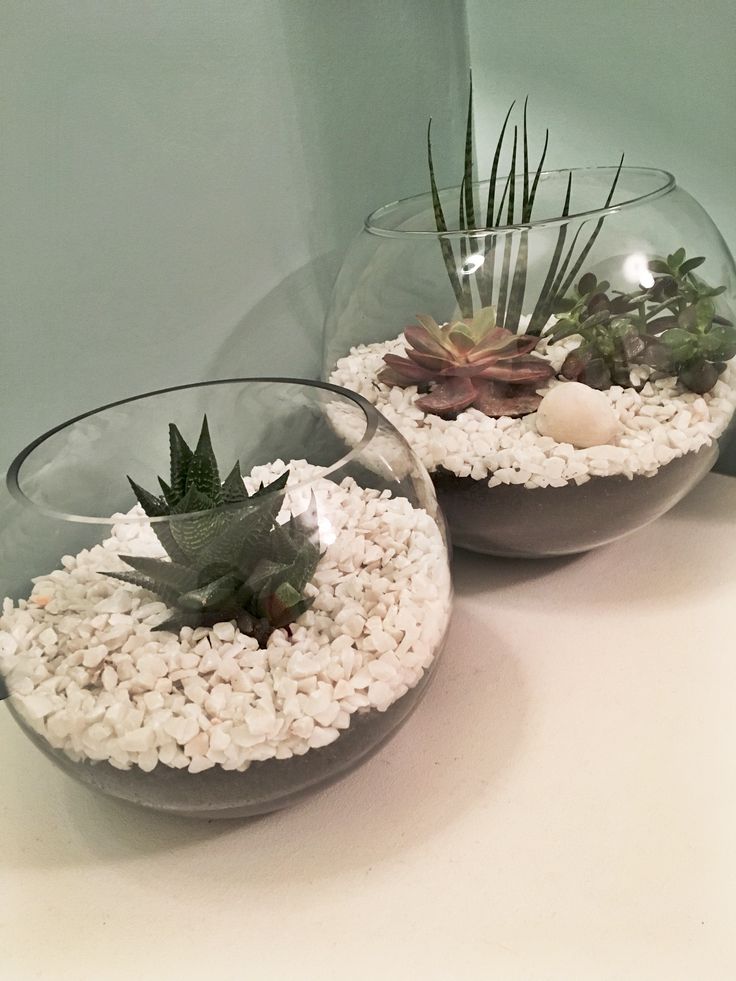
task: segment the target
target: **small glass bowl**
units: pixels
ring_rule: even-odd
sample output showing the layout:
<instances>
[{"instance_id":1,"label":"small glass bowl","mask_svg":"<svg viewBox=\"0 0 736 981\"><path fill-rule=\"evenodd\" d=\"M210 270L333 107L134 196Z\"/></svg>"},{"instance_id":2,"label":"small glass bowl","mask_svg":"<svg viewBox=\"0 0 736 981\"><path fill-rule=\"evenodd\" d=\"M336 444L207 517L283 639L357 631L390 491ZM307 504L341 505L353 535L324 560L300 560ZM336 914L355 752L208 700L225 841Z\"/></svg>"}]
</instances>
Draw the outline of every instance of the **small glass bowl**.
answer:
<instances>
[{"instance_id":1,"label":"small glass bowl","mask_svg":"<svg viewBox=\"0 0 736 981\"><path fill-rule=\"evenodd\" d=\"M65 423L35 440L13 461L6 480L10 494L0 532L0 596L6 596L0 621L0 671L10 694L7 703L19 726L48 757L74 778L108 795L162 811L205 818L252 816L281 808L345 775L374 753L403 723L420 700L435 669L450 618L451 586L444 524L429 476L398 432L363 398L326 384L290 379L230 379L171 388L105 406ZM292 625L275 631L262 648L233 621L169 631L151 629L167 616L165 604L154 593L104 574L126 568L125 555L164 555L160 543L198 532L204 520L237 519L242 504L149 520L137 505L125 475L151 489L168 461L167 423L175 423L188 441L195 441L205 414L222 471L239 461L250 492L289 469L283 506L294 515L314 507L321 555L307 592L313 603ZM274 492L267 491L246 507L274 511Z\"/></svg>"}]
</instances>

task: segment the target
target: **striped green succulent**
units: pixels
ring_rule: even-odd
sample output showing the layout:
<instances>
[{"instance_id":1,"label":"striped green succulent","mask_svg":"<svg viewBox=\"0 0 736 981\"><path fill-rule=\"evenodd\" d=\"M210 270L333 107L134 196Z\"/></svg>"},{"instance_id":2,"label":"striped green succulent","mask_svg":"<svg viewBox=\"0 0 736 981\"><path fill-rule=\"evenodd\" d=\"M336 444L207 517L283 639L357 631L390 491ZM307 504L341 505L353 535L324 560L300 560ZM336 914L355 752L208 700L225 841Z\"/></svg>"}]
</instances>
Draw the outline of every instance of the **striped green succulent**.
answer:
<instances>
[{"instance_id":1,"label":"striped green succulent","mask_svg":"<svg viewBox=\"0 0 736 981\"><path fill-rule=\"evenodd\" d=\"M319 562L320 552L316 503L313 494L306 511L280 524L277 519L283 505L288 472L248 495L238 461L222 482L205 416L195 450L190 449L176 425L170 424L170 480L159 479L161 494L153 494L127 477L145 514L152 519L151 526L169 558L123 555L121 559L135 571L107 573L112 577L154 592L172 609L172 614L155 629L177 631L183 626L211 626L218 622L235 620L242 631L258 639L263 646L274 629L288 626L312 604L304 592Z\"/></svg>"},{"instance_id":2,"label":"striped green succulent","mask_svg":"<svg viewBox=\"0 0 736 981\"><path fill-rule=\"evenodd\" d=\"M443 208L434 168L430 118L427 130L427 157L434 218L444 263L457 304L463 318L470 318L482 308L495 306L498 325L515 333L520 333L522 312L526 307L532 314L524 333L539 336L548 320L557 301L566 294L575 281L603 226L605 215L601 216L590 231L585 232L586 222L580 222L569 246L565 248L570 225L565 221L560 224L555 245L549 260L543 285L535 297L528 296L527 283L529 260L529 226L533 219L534 206L548 148L549 130L545 132L543 147L536 169L530 161L527 110L527 99L524 103L521 132L514 126L509 171L503 182L499 178L508 125L515 103L507 111L494 151L485 209L475 199L474 171L476 166L473 129L473 90L471 76L467 111L462 180L459 193L457 229L461 234L455 248L447 230L451 228ZM463 268L469 255L480 250L483 260L475 277L477 297L473 295L471 280ZM565 220L570 216L574 172L569 171L565 194L558 217ZM622 155L601 210L611 206L623 163ZM521 179L521 195L517 194L517 174ZM499 201L496 194L502 182L503 188Z\"/></svg>"}]
</instances>

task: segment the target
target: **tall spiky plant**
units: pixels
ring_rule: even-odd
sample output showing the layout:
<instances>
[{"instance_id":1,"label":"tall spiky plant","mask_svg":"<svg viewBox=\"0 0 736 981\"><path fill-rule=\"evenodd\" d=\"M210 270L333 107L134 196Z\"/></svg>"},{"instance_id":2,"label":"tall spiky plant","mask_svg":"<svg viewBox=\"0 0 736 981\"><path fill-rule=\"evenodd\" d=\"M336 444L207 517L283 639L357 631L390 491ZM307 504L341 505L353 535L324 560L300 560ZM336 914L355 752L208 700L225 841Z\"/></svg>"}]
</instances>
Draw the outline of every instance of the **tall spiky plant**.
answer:
<instances>
[{"instance_id":1,"label":"tall spiky plant","mask_svg":"<svg viewBox=\"0 0 736 981\"><path fill-rule=\"evenodd\" d=\"M521 140L522 148L522 201L518 203L516 193L519 129L515 125L509 172L505 180L500 202L496 208L496 193L500 180L498 175L509 121L515 102L507 111L495 148L491 168L484 225L480 228L476 221L473 174L475 166L473 127L473 92L471 75L464 147L464 166L458 211L458 230L469 234L460 236L458 245L459 261L448 233L448 227L436 179L432 149L430 118L427 133L427 155L434 216L444 262L453 292L463 317L472 317L476 309L469 275L464 273L463 267L471 251L482 251L483 260L476 277L479 308L495 305L499 325L518 333L526 293L529 258L529 230L523 227L532 222L535 201L549 142L549 130L546 130L542 152L535 170L530 165L528 130L528 97L524 102ZM565 294L577 277L603 226L604 215L597 222L585 241L577 245L586 223L581 223L569 248L565 251L568 222L562 223L543 285L535 302L527 332L539 336L558 298ZM570 170L564 200L559 218L567 218L570 213L573 177ZM623 163L622 155L603 208L610 207ZM500 273L496 275L497 241L502 236L503 241Z\"/></svg>"},{"instance_id":2,"label":"tall spiky plant","mask_svg":"<svg viewBox=\"0 0 736 981\"><path fill-rule=\"evenodd\" d=\"M256 637L263 646L274 629L290 624L312 604L303 591L315 572L320 555L316 502L313 494L307 510L281 524L277 519L282 508L289 471L249 496L237 461L225 480L221 481L205 415L196 449L191 450L175 424L170 425L170 481L159 478L161 496L148 492L129 477L129 482L145 514L154 520L151 525L169 559L124 555L120 558L135 571L107 573L113 577L156 593L174 612L155 629L177 631L183 626L211 626L220 621L235 620L243 632Z\"/></svg>"}]
</instances>

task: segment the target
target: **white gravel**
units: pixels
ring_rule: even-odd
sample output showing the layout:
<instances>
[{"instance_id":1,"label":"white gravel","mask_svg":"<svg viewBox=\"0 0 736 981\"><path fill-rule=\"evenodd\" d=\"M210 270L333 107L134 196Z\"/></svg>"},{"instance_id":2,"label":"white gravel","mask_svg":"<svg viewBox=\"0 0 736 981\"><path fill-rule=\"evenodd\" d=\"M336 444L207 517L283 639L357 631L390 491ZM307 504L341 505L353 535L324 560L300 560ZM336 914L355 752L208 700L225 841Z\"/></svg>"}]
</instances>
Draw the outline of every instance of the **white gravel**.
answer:
<instances>
[{"instance_id":1,"label":"white gravel","mask_svg":"<svg viewBox=\"0 0 736 981\"><path fill-rule=\"evenodd\" d=\"M350 477L337 484L320 477L308 487L287 489L286 508L298 513L308 505L310 489L316 494L324 553L309 587L315 601L288 632L275 630L265 650L228 621L209 628L183 628L179 636L150 629L165 618L166 607L150 593L99 574L126 568L117 553L163 555L161 548L140 510L141 520L115 523L109 540L62 560L62 568L36 579L30 598L15 604L5 598L0 617L0 667L20 715L53 746L76 760L106 760L121 770L136 766L151 772L158 764L198 772L217 766L243 772L253 760L284 759L333 743L350 724L354 712L384 711L418 683L435 658L450 618L451 590L445 545L434 519L406 499L359 487ZM277 461L254 470L246 482L251 490L283 473L287 464ZM294 484L316 477L320 471L301 460L288 464Z\"/></svg>"},{"instance_id":2,"label":"white gravel","mask_svg":"<svg viewBox=\"0 0 736 981\"><path fill-rule=\"evenodd\" d=\"M486 481L491 488L500 484L518 484L528 488L561 487L571 482L581 484L596 476L651 476L674 459L714 443L726 429L736 409L736 367L732 360L713 389L702 397L686 390L673 377L659 377L642 368L632 370L632 384L645 383L641 389L613 386L605 392L622 426L614 443L580 449L538 433L535 413L519 418L490 418L472 407L449 421L415 407L417 387L391 387L377 381L385 353L404 354L407 346L403 334L394 340L353 347L347 356L339 360L328 381L354 391L376 406L407 440L430 473L441 467L460 477ZM576 347L579 340L573 337L548 347L544 338L536 350L559 371L568 351ZM566 381L555 378L538 392L543 394Z\"/></svg>"}]
</instances>

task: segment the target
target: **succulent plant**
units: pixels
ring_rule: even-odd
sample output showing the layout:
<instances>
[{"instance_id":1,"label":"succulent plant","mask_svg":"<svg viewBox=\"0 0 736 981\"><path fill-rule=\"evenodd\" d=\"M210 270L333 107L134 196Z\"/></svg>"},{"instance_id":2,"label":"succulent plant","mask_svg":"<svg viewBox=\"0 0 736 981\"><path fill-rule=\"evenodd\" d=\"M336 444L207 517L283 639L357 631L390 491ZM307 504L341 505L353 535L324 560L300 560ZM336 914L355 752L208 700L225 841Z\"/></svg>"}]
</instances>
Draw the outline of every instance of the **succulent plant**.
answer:
<instances>
[{"instance_id":1,"label":"succulent plant","mask_svg":"<svg viewBox=\"0 0 736 981\"><path fill-rule=\"evenodd\" d=\"M385 366L379 374L379 380L390 385L432 387L416 401L417 406L426 412L449 418L472 406L489 416L515 416L533 412L541 401L535 390L554 374L550 364L531 353L538 343L538 337L518 335L497 325L494 307L486 307L473 317L439 326L430 316L418 315L419 325L408 326L404 332L408 345L406 357L390 354L384 356Z\"/></svg>"},{"instance_id":2,"label":"succulent plant","mask_svg":"<svg viewBox=\"0 0 736 981\"><path fill-rule=\"evenodd\" d=\"M446 234L440 234L440 245L445 266L456 301L463 317L472 317L476 307L470 276L464 267L469 254L482 252L483 261L477 268L475 283L480 307L496 305L498 325L519 334L526 290L529 255L529 234L527 229L515 227L532 222L536 197L550 137L547 129L538 165L534 168L529 161L528 99L524 101L521 132L514 126L509 170L498 201L497 185L508 125L515 103L510 105L495 146L485 207L475 200L474 178L475 160L473 129L473 95L472 75L470 81L464 150L463 173L459 197L457 230L472 233L459 239L457 256L451 240ZM586 234L582 235L586 223L579 224L571 243L565 248L569 225L561 222L543 284L535 299L527 305L532 311L525 334L540 335L550 316L556 298L565 295L575 280L604 224L604 214ZM435 224L438 232L446 233L449 228L437 184L433 159L430 118L427 131L427 158ZM564 202L557 217L566 218L570 215L573 175L569 172ZM611 205L623 163L623 154L602 207L606 209ZM516 195L517 157L521 157L521 193ZM497 256L497 242L504 242Z\"/></svg>"},{"instance_id":3,"label":"succulent plant","mask_svg":"<svg viewBox=\"0 0 736 981\"><path fill-rule=\"evenodd\" d=\"M320 557L316 504L313 496L305 512L281 524L276 520L283 504L288 472L249 495L246 490L238 461L222 483L205 416L196 448L192 451L175 425L170 425L170 480L159 479L161 495L152 494L127 477L145 514L151 519L171 518L167 520L150 522L169 559L124 555L120 558L135 571L107 573L113 577L156 593L175 612L154 629L178 631L182 626L211 626L220 621L235 620L241 630L264 644L274 629L288 626L312 604L303 591L312 577Z\"/></svg>"},{"instance_id":4,"label":"succulent plant","mask_svg":"<svg viewBox=\"0 0 736 981\"><path fill-rule=\"evenodd\" d=\"M711 287L693 273L705 261L704 257L687 258L683 248L663 259L649 260L649 269L654 275L654 283L639 302L654 304L648 308L646 328L646 348L641 360L660 371L674 374L684 386L702 395L713 387L729 361L736 355L736 328L731 321L716 312L714 298L725 291L725 286Z\"/></svg>"},{"instance_id":5,"label":"succulent plant","mask_svg":"<svg viewBox=\"0 0 736 981\"><path fill-rule=\"evenodd\" d=\"M566 357L561 369L563 377L584 383L595 389L604 389L616 384L629 387L631 370L646 347L640 327L625 316L637 306L625 296L608 297L610 283L598 280L593 273L586 273L580 280L573 294L556 303L555 311L560 317L548 333L553 342L575 335L580 335L580 345Z\"/></svg>"},{"instance_id":6,"label":"succulent plant","mask_svg":"<svg viewBox=\"0 0 736 981\"><path fill-rule=\"evenodd\" d=\"M587 272L580 280L572 294L557 302L555 310L560 317L548 333L553 342L574 335L580 335L580 345L566 357L561 374L600 389L614 384L630 385L630 370L637 365L646 365L660 372L675 375L684 386L701 395L712 388L729 360L736 355L736 329L730 321L716 313L714 298L724 291L724 287L712 288L693 273L705 261L703 257L686 258L685 249L681 249L664 259L649 259L648 266L653 278L651 284L628 293L610 293L610 284Z\"/></svg>"}]
</instances>

